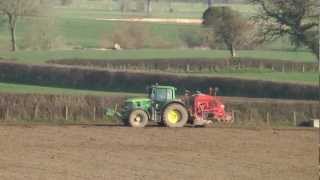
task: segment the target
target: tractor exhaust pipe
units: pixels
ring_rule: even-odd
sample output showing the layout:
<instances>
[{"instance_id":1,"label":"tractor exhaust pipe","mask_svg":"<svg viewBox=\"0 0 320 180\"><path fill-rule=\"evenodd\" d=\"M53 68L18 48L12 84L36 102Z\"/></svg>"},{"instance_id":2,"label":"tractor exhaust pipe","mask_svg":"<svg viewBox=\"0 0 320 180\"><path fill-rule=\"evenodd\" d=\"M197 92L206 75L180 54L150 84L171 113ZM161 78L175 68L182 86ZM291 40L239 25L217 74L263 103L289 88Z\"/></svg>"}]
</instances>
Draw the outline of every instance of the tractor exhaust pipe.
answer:
<instances>
[{"instance_id":1,"label":"tractor exhaust pipe","mask_svg":"<svg viewBox=\"0 0 320 180\"><path fill-rule=\"evenodd\" d=\"M209 87L209 93L207 93L211 96L217 96L218 90L219 92L219 88L217 87L214 88L214 89L211 87Z\"/></svg>"},{"instance_id":2,"label":"tractor exhaust pipe","mask_svg":"<svg viewBox=\"0 0 320 180\"><path fill-rule=\"evenodd\" d=\"M213 88L211 87L209 87L209 95L212 96L213 94Z\"/></svg>"}]
</instances>

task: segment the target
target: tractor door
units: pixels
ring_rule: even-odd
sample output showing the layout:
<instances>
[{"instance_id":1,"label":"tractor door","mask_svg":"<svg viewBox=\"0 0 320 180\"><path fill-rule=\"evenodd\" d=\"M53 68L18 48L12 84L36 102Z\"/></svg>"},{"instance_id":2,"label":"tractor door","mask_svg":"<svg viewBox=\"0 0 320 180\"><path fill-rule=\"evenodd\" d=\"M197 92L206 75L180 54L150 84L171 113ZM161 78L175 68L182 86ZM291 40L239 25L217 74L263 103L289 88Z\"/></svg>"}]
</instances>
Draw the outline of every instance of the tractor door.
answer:
<instances>
[{"instance_id":1,"label":"tractor door","mask_svg":"<svg viewBox=\"0 0 320 180\"><path fill-rule=\"evenodd\" d=\"M168 101L171 101L174 97L174 95L171 89L157 86L155 86L151 88L149 92L149 97L152 101L151 112L152 116L152 120L157 122L161 122L161 112L162 108L166 105Z\"/></svg>"},{"instance_id":2,"label":"tractor door","mask_svg":"<svg viewBox=\"0 0 320 180\"><path fill-rule=\"evenodd\" d=\"M165 88L153 88L152 91L151 96L150 98L154 101L160 103L164 103L170 101L174 98L174 94L171 89Z\"/></svg>"}]
</instances>

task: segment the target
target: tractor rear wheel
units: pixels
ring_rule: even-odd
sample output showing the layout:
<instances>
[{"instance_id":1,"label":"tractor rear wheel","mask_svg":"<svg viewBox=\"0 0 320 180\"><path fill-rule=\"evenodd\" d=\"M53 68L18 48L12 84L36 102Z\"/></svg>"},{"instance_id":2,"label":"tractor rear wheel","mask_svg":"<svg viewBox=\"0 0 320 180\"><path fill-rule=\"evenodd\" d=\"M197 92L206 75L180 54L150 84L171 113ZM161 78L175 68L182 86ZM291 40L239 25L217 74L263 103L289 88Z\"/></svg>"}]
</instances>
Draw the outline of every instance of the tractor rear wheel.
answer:
<instances>
[{"instance_id":1,"label":"tractor rear wheel","mask_svg":"<svg viewBox=\"0 0 320 180\"><path fill-rule=\"evenodd\" d=\"M187 123L188 119L188 113L186 108L182 105L177 103L175 103L168 105L165 109L163 115L163 120L164 124L168 127L182 127Z\"/></svg>"},{"instance_id":2,"label":"tractor rear wheel","mask_svg":"<svg viewBox=\"0 0 320 180\"><path fill-rule=\"evenodd\" d=\"M130 113L129 118L129 125L133 127L142 128L146 126L148 122L149 118L148 119L148 115L145 111L138 109L140 110L134 110Z\"/></svg>"}]
</instances>

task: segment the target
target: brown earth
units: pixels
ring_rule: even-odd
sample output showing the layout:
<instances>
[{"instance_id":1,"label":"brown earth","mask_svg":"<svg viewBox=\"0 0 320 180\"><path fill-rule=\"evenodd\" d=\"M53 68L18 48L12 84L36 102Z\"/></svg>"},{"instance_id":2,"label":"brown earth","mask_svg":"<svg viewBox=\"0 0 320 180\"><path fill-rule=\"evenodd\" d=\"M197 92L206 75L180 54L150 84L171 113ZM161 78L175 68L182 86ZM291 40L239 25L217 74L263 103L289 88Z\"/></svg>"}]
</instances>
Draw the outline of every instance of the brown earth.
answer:
<instances>
[{"instance_id":1,"label":"brown earth","mask_svg":"<svg viewBox=\"0 0 320 180\"><path fill-rule=\"evenodd\" d=\"M173 129L153 127L142 129L106 126L64 126L60 127L50 126L0 126L0 179L4 180L23 179L99 179L125 179L158 179L162 180L172 179L176 180L201 179L238 179L242 180L255 179L277 179L286 180L317 179L317 166L318 156L317 147L318 133L314 130L258 130L223 128L191 128Z\"/></svg>"}]
</instances>

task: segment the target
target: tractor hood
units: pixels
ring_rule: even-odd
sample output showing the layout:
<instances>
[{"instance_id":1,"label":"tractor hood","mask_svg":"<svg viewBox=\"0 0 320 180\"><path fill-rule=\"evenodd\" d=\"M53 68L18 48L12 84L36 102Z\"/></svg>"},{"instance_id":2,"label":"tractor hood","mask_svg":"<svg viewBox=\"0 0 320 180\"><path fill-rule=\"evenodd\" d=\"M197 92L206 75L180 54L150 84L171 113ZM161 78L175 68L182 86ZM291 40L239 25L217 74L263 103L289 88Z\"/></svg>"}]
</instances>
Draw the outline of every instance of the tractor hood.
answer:
<instances>
[{"instance_id":1,"label":"tractor hood","mask_svg":"<svg viewBox=\"0 0 320 180\"><path fill-rule=\"evenodd\" d=\"M142 109L146 111L148 111L148 110L151 106L151 100L148 98L130 98L126 100L125 103L123 110L127 114L129 114L130 111L134 109Z\"/></svg>"},{"instance_id":2,"label":"tractor hood","mask_svg":"<svg viewBox=\"0 0 320 180\"><path fill-rule=\"evenodd\" d=\"M151 99L147 98L130 98L125 101L126 102L130 102L134 103L141 102L151 102Z\"/></svg>"}]
</instances>

